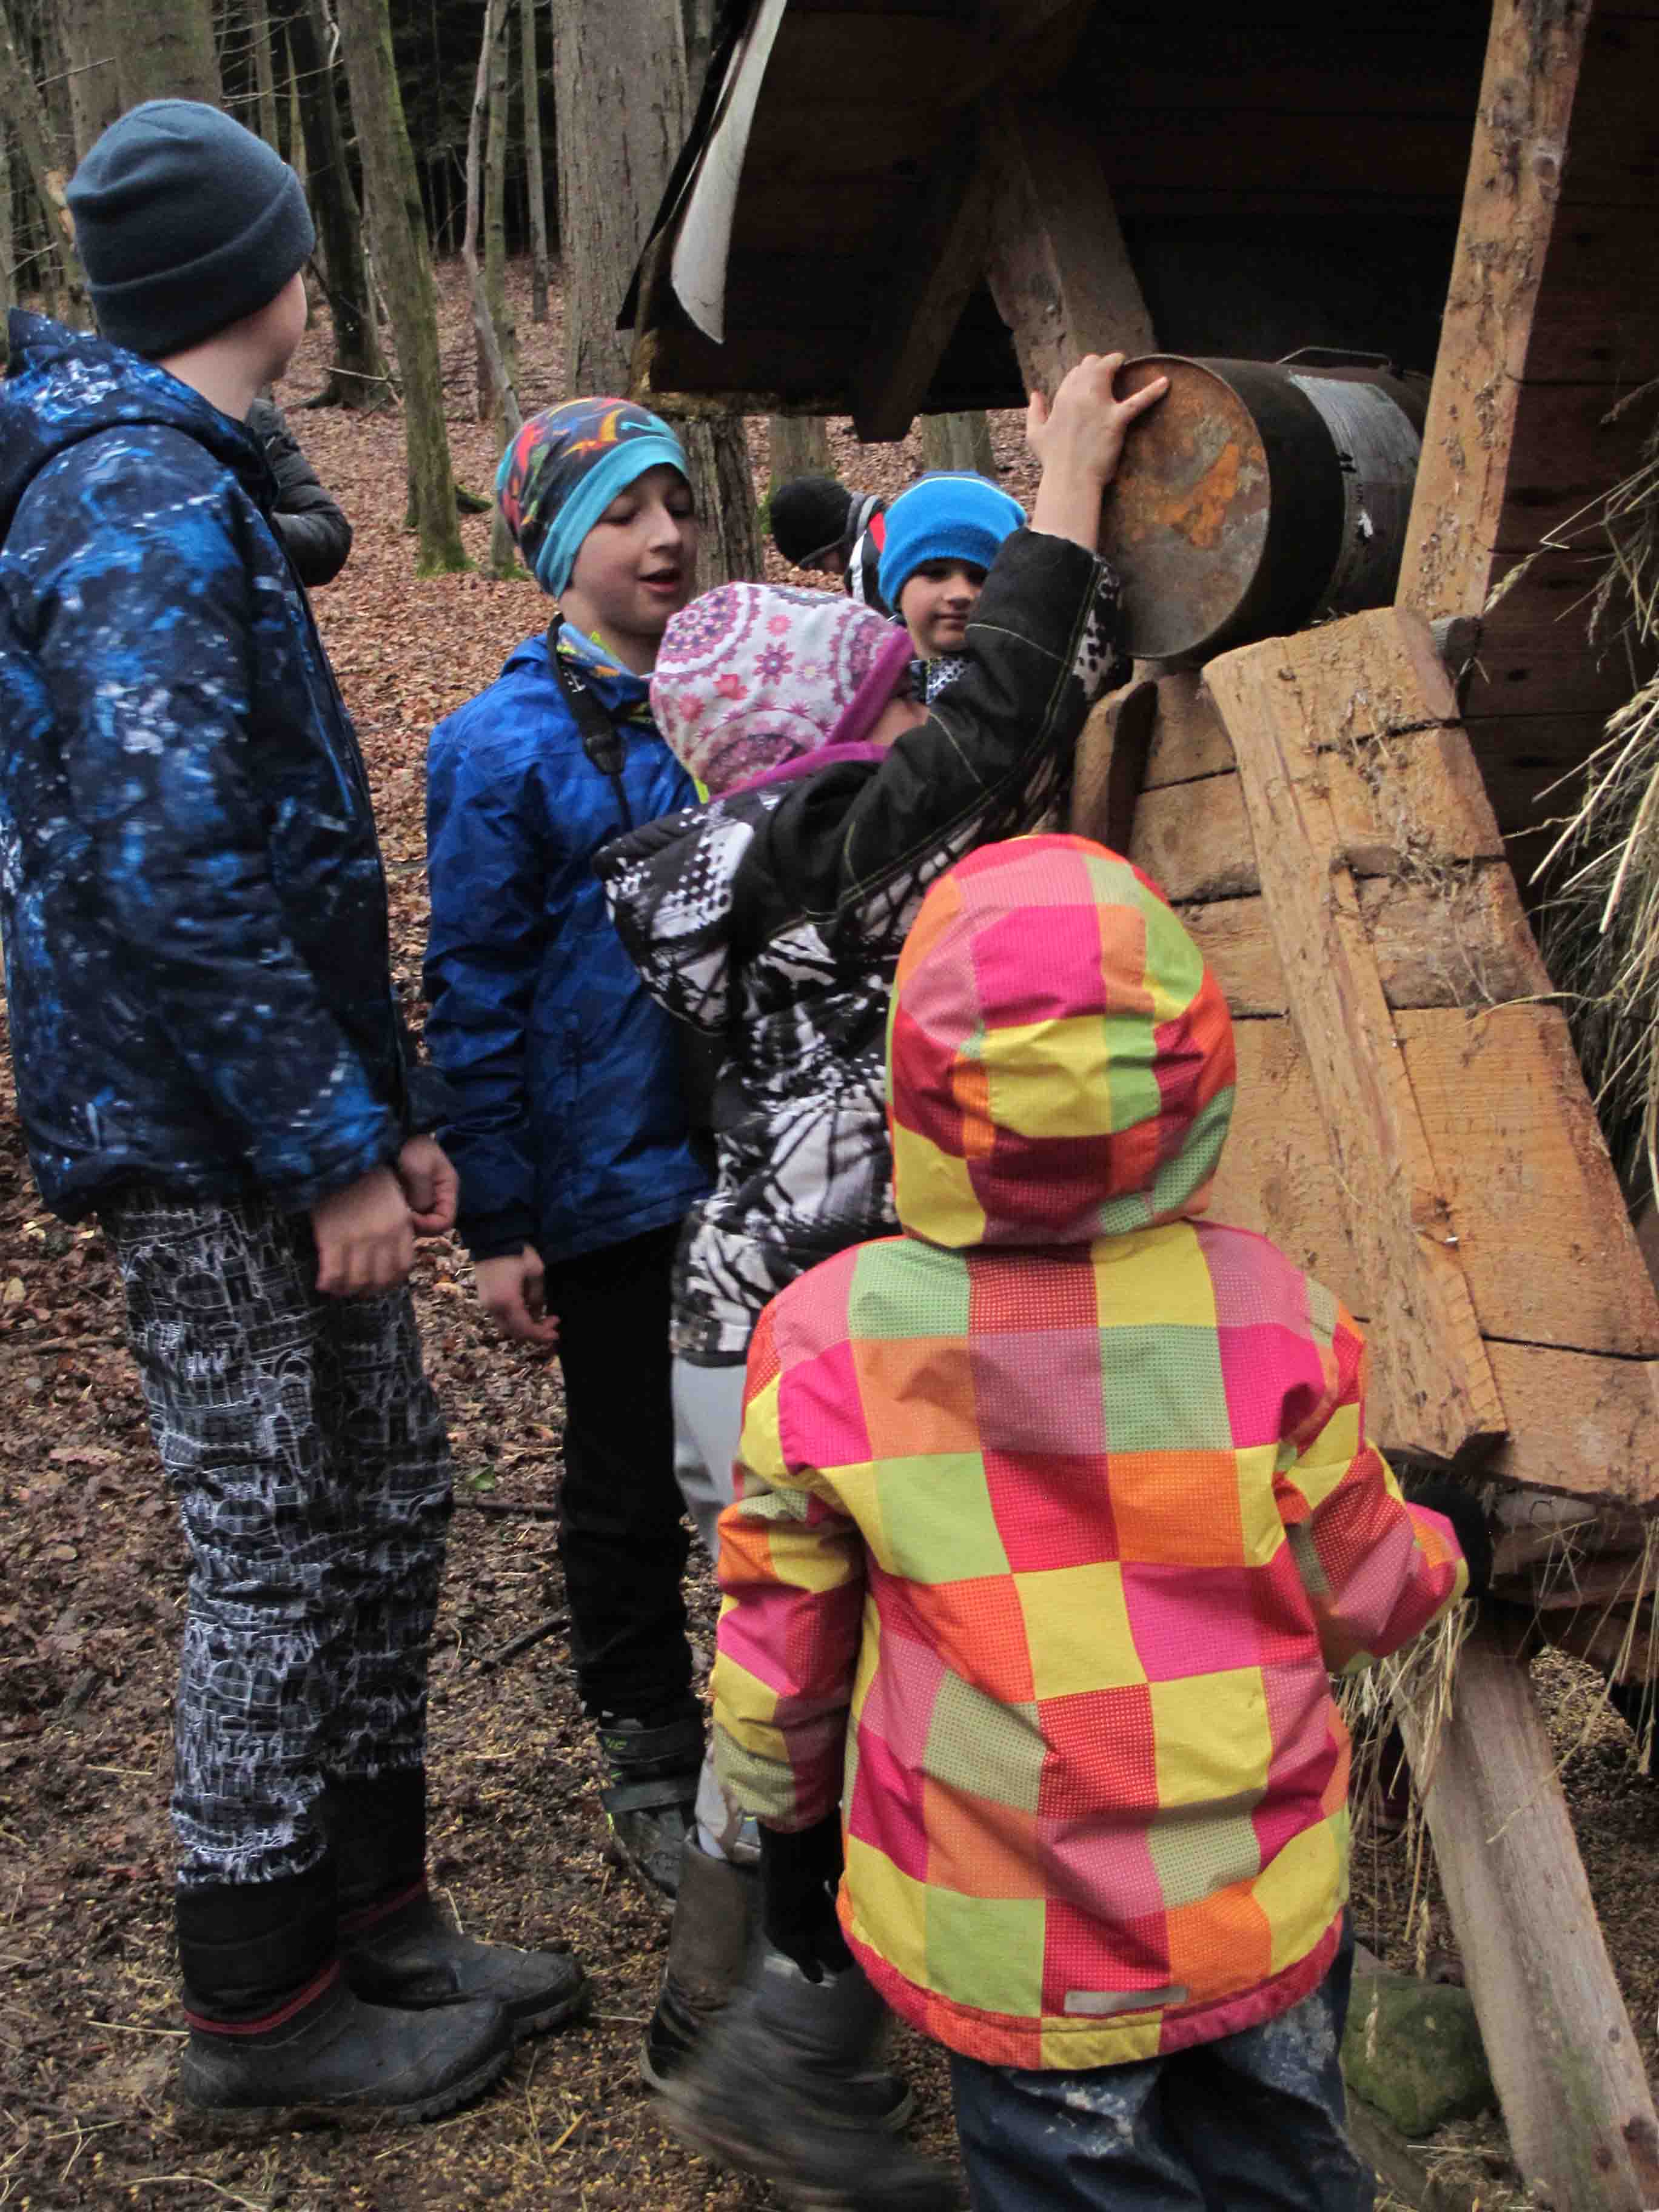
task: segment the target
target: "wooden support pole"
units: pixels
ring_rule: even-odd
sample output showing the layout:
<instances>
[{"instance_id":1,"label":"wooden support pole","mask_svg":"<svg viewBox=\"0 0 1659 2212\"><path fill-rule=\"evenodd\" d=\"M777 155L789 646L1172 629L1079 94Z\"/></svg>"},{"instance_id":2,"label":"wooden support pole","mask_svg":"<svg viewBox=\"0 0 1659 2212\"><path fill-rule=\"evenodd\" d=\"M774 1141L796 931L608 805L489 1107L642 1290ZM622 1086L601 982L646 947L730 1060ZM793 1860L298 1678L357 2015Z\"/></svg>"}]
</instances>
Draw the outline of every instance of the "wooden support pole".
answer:
<instances>
[{"instance_id":1,"label":"wooden support pole","mask_svg":"<svg viewBox=\"0 0 1659 2212\"><path fill-rule=\"evenodd\" d=\"M1403 1706L1399 1717L1424 1799L1436 1856L1513 2150L1526 2181L1545 2191L1554 2212L1638 2212L1659 2204L1659 2130L1642 2057L1607 1953L1547 1735L1526 1671L1498 1628L1482 1620L1461 1650L1453 1710L1430 1757L1420 1725Z\"/></svg>"},{"instance_id":2,"label":"wooden support pole","mask_svg":"<svg viewBox=\"0 0 1659 2212\"><path fill-rule=\"evenodd\" d=\"M1050 103L1025 100L998 110L988 126L989 149L996 181L988 274L999 312L1011 330L1026 388L1052 395L1065 373L1088 352L1145 353L1155 346L1152 321L1122 237L1111 194L1094 140Z\"/></svg>"},{"instance_id":3,"label":"wooden support pole","mask_svg":"<svg viewBox=\"0 0 1659 2212\"><path fill-rule=\"evenodd\" d=\"M935 165L922 215L905 243L899 267L876 303L865 348L865 365L854 396L854 418L857 436L866 442L897 440L906 434L983 270L992 191L989 167L982 156L981 132L975 119Z\"/></svg>"},{"instance_id":4,"label":"wooden support pole","mask_svg":"<svg viewBox=\"0 0 1659 2212\"><path fill-rule=\"evenodd\" d=\"M1467 1446L1495 1444L1508 1425L1456 1249L1456 1238L1401 1054L1330 787L1329 765L1320 744L1343 728L1331 713L1332 640L1375 619L1364 617L1231 653L1209 663L1205 681L1233 745L1268 915L1343 1194L1361 1283L1376 1328L1373 1430L1385 1442L1451 1457ZM1366 647L1387 666L1383 683L1358 687L1365 696L1413 685L1419 670L1437 666L1425 624L1419 639L1365 635ZM1388 610L1382 619L1393 627L1411 621ZM1425 704L1419 722L1436 719Z\"/></svg>"}]
</instances>

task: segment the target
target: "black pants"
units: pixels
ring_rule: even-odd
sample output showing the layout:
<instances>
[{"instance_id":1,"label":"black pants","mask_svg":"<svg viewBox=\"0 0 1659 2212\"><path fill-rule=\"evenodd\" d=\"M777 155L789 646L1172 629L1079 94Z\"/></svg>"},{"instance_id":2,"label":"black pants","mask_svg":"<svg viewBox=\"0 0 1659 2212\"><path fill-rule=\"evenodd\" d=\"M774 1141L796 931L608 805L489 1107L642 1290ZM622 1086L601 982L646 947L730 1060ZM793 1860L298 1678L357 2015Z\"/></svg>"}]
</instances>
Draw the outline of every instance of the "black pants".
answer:
<instances>
[{"instance_id":1,"label":"black pants","mask_svg":"<svg viewBox=\"0 0 1659 2212\"><path fill-rule=\"evenodd\" d=\"M122 1194L102 1214L125 1280L130 1333L163 1468L179 1503L192 1560L175 1717L174 1813L183 1887L275 1883L314 1872L328 1851L321 1799L329 1784L403 1776L416 1788L424 1753L428 1662L451 1504L451 1472L444 1422L422 1369L419 1334L407 1290L356 1301L324 1298L315 1291L316 1253L309 1220L258 1200L215 1205L143 1189Z\"/></svg>"},{"instance_id":2,"label":"black pants","mask_svg":"<svg viewBox=\"0 0 1659 2212\"><path fill-rule=\"evenodd\" d=\"M655 1720L690 1699L691 1671L682 1584L690 1541L675 1474L669 1338L672 1267L680 1231L673 1224L548 1267L546 1288L549 1309L557 1314L566 1407L560 1534L579 1690L587 1712Z\"/></svg>"}]
</instances>

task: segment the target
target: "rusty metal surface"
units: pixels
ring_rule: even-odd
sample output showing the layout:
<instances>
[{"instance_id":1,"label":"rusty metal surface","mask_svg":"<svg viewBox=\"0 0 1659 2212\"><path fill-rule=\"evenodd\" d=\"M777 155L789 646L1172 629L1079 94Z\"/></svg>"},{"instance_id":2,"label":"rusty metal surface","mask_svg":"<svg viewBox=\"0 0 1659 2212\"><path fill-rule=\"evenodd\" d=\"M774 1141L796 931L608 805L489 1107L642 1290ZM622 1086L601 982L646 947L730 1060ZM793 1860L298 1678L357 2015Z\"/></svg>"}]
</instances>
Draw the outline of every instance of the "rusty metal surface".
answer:
<instances>
[{"instance_id":1,"label":"rusty metal surface","mask_svg":"<svg viewBox=\"0 0 1659 2212\"><path fill-rule=\"evenodd\" d=\"M1267 540L1270 468L1261 434L1243 400L1220 376L1193 360L1146 356L1123 371L1119 390L1137 390L1158 373L1170 375L1170 389L1157 407L1134 427L1104 506L1100 549L1118 567L1124 583L1125 649L1138 657L1163 660L1192 654L1224 626L1255 583Z\"/></svg>"}]
</instances>

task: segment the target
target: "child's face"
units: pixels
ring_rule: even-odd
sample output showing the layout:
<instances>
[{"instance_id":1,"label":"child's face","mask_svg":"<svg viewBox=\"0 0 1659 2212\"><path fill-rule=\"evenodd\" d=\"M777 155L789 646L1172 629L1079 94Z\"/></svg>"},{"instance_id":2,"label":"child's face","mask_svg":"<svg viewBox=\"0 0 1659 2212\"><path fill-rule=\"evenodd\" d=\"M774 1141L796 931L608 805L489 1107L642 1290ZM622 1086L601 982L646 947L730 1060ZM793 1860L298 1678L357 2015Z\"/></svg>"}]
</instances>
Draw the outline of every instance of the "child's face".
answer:
<instances>
[{"instance_id":1,"label":"child's face","mask_svg":"<svg viewBox=\"0 0 1659 2212\"><path fill-rule=\"evenodd\" d=\"M964 641L967 619L985 581L986 571L975 565L950 559L923 562L906 581L900 592L898 609L921 657L928 660L961 649Z\"/></svg>"},{"instance_id":2,"label":"child's face","mask_svg":"<svg viewBox=\"0 0 1659 2212\"><path fill-rule=\"evenodd\" d=\"M641 672L651 666L665 624L692 597L698 532L690 486L677 468L664 464L647 470L617 495L580 544L562 601L566 617L586 632L596 632Z\"/></svg>"}]
</instances>

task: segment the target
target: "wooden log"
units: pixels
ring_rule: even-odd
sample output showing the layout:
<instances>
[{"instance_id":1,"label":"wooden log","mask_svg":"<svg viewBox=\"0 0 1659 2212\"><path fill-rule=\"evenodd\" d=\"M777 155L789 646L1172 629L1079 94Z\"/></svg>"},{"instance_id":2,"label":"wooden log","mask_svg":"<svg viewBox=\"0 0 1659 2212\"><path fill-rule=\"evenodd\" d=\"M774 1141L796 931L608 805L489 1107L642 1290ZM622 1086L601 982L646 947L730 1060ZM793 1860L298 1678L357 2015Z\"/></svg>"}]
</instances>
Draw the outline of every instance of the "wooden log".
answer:
<instances>
[{"instance_id":1,"label":"wooden log","mask_svg":"<svg viewBox=\"0 0 1659 2212\"><path fill-rule=\"evenodd\" d=\"M1232 772L1197 782L1143 790L1136 810L1129 856L1152 876L1172 902L1234 898L1259 893L1261 886L1238 775Z\"/></svg>"},{"instance_id":2,"label":"wooden log","mask_svg":"<svg viewBox=\"0 0 1659 2212\"><path fill-rule=\"evenodd\" d=\"M1424 1801L1435 1852L1513 2149L1526 2179L1546 2189L1555 2212L1639 2212L1659 2203L1659 2129L1639 2048L1607 1953L1545 1729L1526 1674L1498 1628L1481 1619L1461 1650L1453 1710L1430 1759L1419 1718L1404 1705L1398 1714Z\"/></svg>"},{"instance_id":3,"label":"wooden log","mask_svg":"<svg viewBox=\"0 0 1659 2212\"><path fill-rule=\"evenodd\" d=\"M1272 1019L1240 1021L1235 1029L1240 1105L1217 1175L1209 1211L1214 1219L1266 1234L1362 1318L1368 1317L1367 1284L1358 1267L1333 1165L1332 1150L1313 1083L1291 1024Z\"/></svg>"},{"instance_id":4,"label":"wooden log","mask_svg":"<svg viewBox=\"0 0 1659 2212\"><path fill-rule=\"evenodd\" d=\"M1278 640L1224 655L1208 665L1206 682L1233 743L1268 912L1346 1204L1360 1281L1376 1322L1376 1427L1393 1442L1451 1457L1468 1444L1490 1445L1508 1426L1468 1291L1431 1149L1401 1063L1375 957L1364 931L1317 741L1323 726L1309 716L1301 688L1305 664L1314 660L1309 684L1322 700L1329 686L1329 642L1346 623L1310 634L1320 641L1316 657L1306 654L1306 639ZM1401 647L1389 680L1403 689L1412 679L1413 654ZM1432 701L1424 698L1419 724L1433 721Z\"/></svg>"},{"instance_id":5,"label":"wooden log","mask_svg":"<svg viewBox=\"0 0 1659 2212\"><path fill-rule=\"evenodd\" d=\"M1141 678L1097 703L1077 745L1068 826L1074 834L1088 836L1117 852L1129 854L1133 838L1133 827L1157 708L1157 684Z\"/></svg>"},{"instance_id":6,"label":"wooden log","mask_svg":"<svg viewBox=\"0 0 1659 2212\"><path fill-rule=\"evenodd\" d=\"M1527 0L1495 0L1462 210L1397 596L1399 602L1435 615L1480 614L1507 491L1511 445L1540 286L1552 235L1590 5L1584 0L1543 9Z\"/></svg>"},{"instance_id":7,"label":"wooden log","mask_svg":"<svg viewBox=\"0 0 1659 2212\"><path fill-rule=\"evenodd\" d=\"M1052 396L1066 372L1087 353L1145 353L1154 348L1152 325L1120 228L1095 138L1069 118L1057 103L1021 101L998 107L988 127L988 141L995 181L988 252L988 279L999 312L1011 331L1026 388Z\"/></svg>"},{"instance_id":8,"label":"wooden log","mask_svg":"<svg viewBox=\"0 0 1659 2212\"><path fill-rule=\"evenodd\" d=\"M1152 670L1157 680L1158 705L1145 780L1146 790L1231 771L1236 767L1231 740L1197 671L1164 673L1152 664L1139 664Z\"/></svg>"},{"instance_id":9,"label":"wooden log","mask_svg":"<svg viewBox=\"0 0 1659 2212\"><path fill-rule=\"evenodd\" d=\"M1512 1432L1494 1451L1486 1470L1496 1477L1530 1487L1651 1508L1659 1499L1659 1363L1532 1344L1490 1340L1486 1348Z\"/></svg>"},{"instance_id":10,"label":"wooden log","mask_svg":"<svg viewBox=\"0 0 1659 2212\"><path fill-rule=\"evenodd\" d=\"M904 240L897 269L879 297L870 321L853 410L857 436L866 441L897 440L906 434L984 268L985 242L994 200L991 166L982 156L980 130L970 123L934 167L922 210Z\"/></svg>"}]
</instances>

